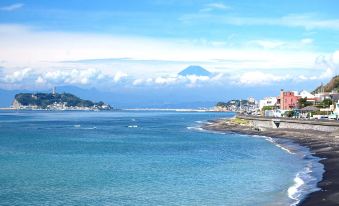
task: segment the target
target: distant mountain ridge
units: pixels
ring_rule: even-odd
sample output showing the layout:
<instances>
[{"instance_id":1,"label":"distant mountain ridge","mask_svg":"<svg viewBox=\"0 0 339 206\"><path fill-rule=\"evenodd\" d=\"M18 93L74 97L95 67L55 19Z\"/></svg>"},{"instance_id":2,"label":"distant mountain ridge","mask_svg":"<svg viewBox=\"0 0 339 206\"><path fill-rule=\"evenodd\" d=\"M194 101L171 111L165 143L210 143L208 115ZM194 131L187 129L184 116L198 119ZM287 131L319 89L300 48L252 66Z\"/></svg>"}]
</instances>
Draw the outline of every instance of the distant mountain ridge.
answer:
<instances>
[{"instance_id":1,"label":"distant mountain ridge","mask_svg":"<svg viewBox=\"0 0 339 206\"><path fill-rule=\"evenodd\" d=\"M200 76L211 76L212 74L212 73L200 66L192 65L183 70L179 73L178 74L178 75L185 76L193 75Z\"/></svg>"}]
</instances>

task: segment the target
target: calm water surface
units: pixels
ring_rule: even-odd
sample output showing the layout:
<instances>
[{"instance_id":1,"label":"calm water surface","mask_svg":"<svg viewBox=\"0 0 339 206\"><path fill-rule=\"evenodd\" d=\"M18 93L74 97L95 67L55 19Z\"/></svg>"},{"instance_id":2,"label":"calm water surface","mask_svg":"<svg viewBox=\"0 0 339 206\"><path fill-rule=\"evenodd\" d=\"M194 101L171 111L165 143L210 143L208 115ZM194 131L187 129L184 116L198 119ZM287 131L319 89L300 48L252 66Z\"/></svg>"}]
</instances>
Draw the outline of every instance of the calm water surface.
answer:
<instances>
[{"instance_id":1,"label":"calm water surface","mask_svg":"<svg viewBox=\"0 0 339 206\"><path fill-rule=\"evenodd\" d=\"M200 131L198 127L201 121L223 117L229 117L233 114L220 113L140 112L0 112L0 205L169 205L237 205L241 206L266 205L287 205L295 203L298 198L302 198L307 190L314 189L315 182L322 176L312 177L306 169L314 170L315 165L313 159L305 148L301 149L285 140L284 144L299 151L294 154L289 153L263 138L236 134L225 134ZM298 187L295 175L304 176L303 180L308 182Z\"/></svg>"}]
</instances>

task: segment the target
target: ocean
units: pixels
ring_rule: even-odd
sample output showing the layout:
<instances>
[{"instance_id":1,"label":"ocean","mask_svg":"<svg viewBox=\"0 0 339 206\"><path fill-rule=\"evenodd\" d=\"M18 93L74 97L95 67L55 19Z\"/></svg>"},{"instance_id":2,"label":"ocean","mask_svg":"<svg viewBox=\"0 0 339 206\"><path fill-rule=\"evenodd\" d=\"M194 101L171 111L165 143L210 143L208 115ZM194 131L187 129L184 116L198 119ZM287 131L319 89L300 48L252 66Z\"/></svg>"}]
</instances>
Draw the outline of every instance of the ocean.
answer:
<instances>
[{"instance_id":1,"label":"ocean","mask_svg":"<svg viewBox=\"0 0 339 206\"><path fill-rule=\"evenodd\" d=\"M135 205L139 206L154 205L170 206L175 205L209 205L214 206L223 205L242 206L295 205L309 193L317 190L316 183L321 180L323 169L318 158L312 156L307 148L301 147L288 140L265 137L204 131L199 126L208 120L233 117L232 113L153 111L77 112L18 111L1 111L0 116L0 205Z\"/></svg>"}]
</instances>

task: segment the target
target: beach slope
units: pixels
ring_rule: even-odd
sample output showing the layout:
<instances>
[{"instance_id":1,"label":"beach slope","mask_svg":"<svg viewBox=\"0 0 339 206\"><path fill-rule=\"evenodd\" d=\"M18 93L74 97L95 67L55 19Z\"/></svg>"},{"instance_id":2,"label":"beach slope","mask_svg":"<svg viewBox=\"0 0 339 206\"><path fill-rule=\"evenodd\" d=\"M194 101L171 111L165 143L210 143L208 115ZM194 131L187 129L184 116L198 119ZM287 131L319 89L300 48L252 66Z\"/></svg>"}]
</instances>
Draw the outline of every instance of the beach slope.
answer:
<instances>
[{"instance_id":1,"label":"beach slope","mask_svg":"<svg viewBox=\"0 0 339 206\"><path fill-rule=\"evenodd\" d=\"M339 131L333 131L329 132L316 130L317 129L311 130L288 128L256 128L251 124L251 120L239 118L235 118L231 119L223 119L211 121L207 124L203 125L203 128L207 130L227 132L232 132L253 135L259 135L268 136L274 138L284 138L292 140L300 145L308 147L317 157L324 158L320 161L324 166L325 172L324 172L322 181L318 182L318 186L321 190L312 193L305 198L299 205L306 206L330 206L339 205Z\"/></svg>"}]
</instances>

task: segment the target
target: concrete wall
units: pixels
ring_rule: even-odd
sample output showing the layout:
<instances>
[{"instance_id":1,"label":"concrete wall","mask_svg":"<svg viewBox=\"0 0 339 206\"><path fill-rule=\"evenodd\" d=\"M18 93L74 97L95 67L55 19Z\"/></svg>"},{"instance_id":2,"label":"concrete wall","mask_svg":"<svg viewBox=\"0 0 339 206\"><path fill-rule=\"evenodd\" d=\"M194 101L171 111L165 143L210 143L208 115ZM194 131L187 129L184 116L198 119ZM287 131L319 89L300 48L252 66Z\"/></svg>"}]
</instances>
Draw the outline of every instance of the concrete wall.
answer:
<instances>
[{"instance_id":1,"label":"concrete wall","mask_svg":"<svg viewBox=\"0 0 339 206\"><path fill-rule=\"evenodd\" d=\"M319 121L299 120L295 119L275 118L256 117L246 116L237 116L240 118L246 119L250 121L250 125L256 128L261 130L265 130L265 128L282 128L305 130L314 130L328 132L333 132L339 130L339 122L333 121Z\"/></svg>"}]
</instances>

